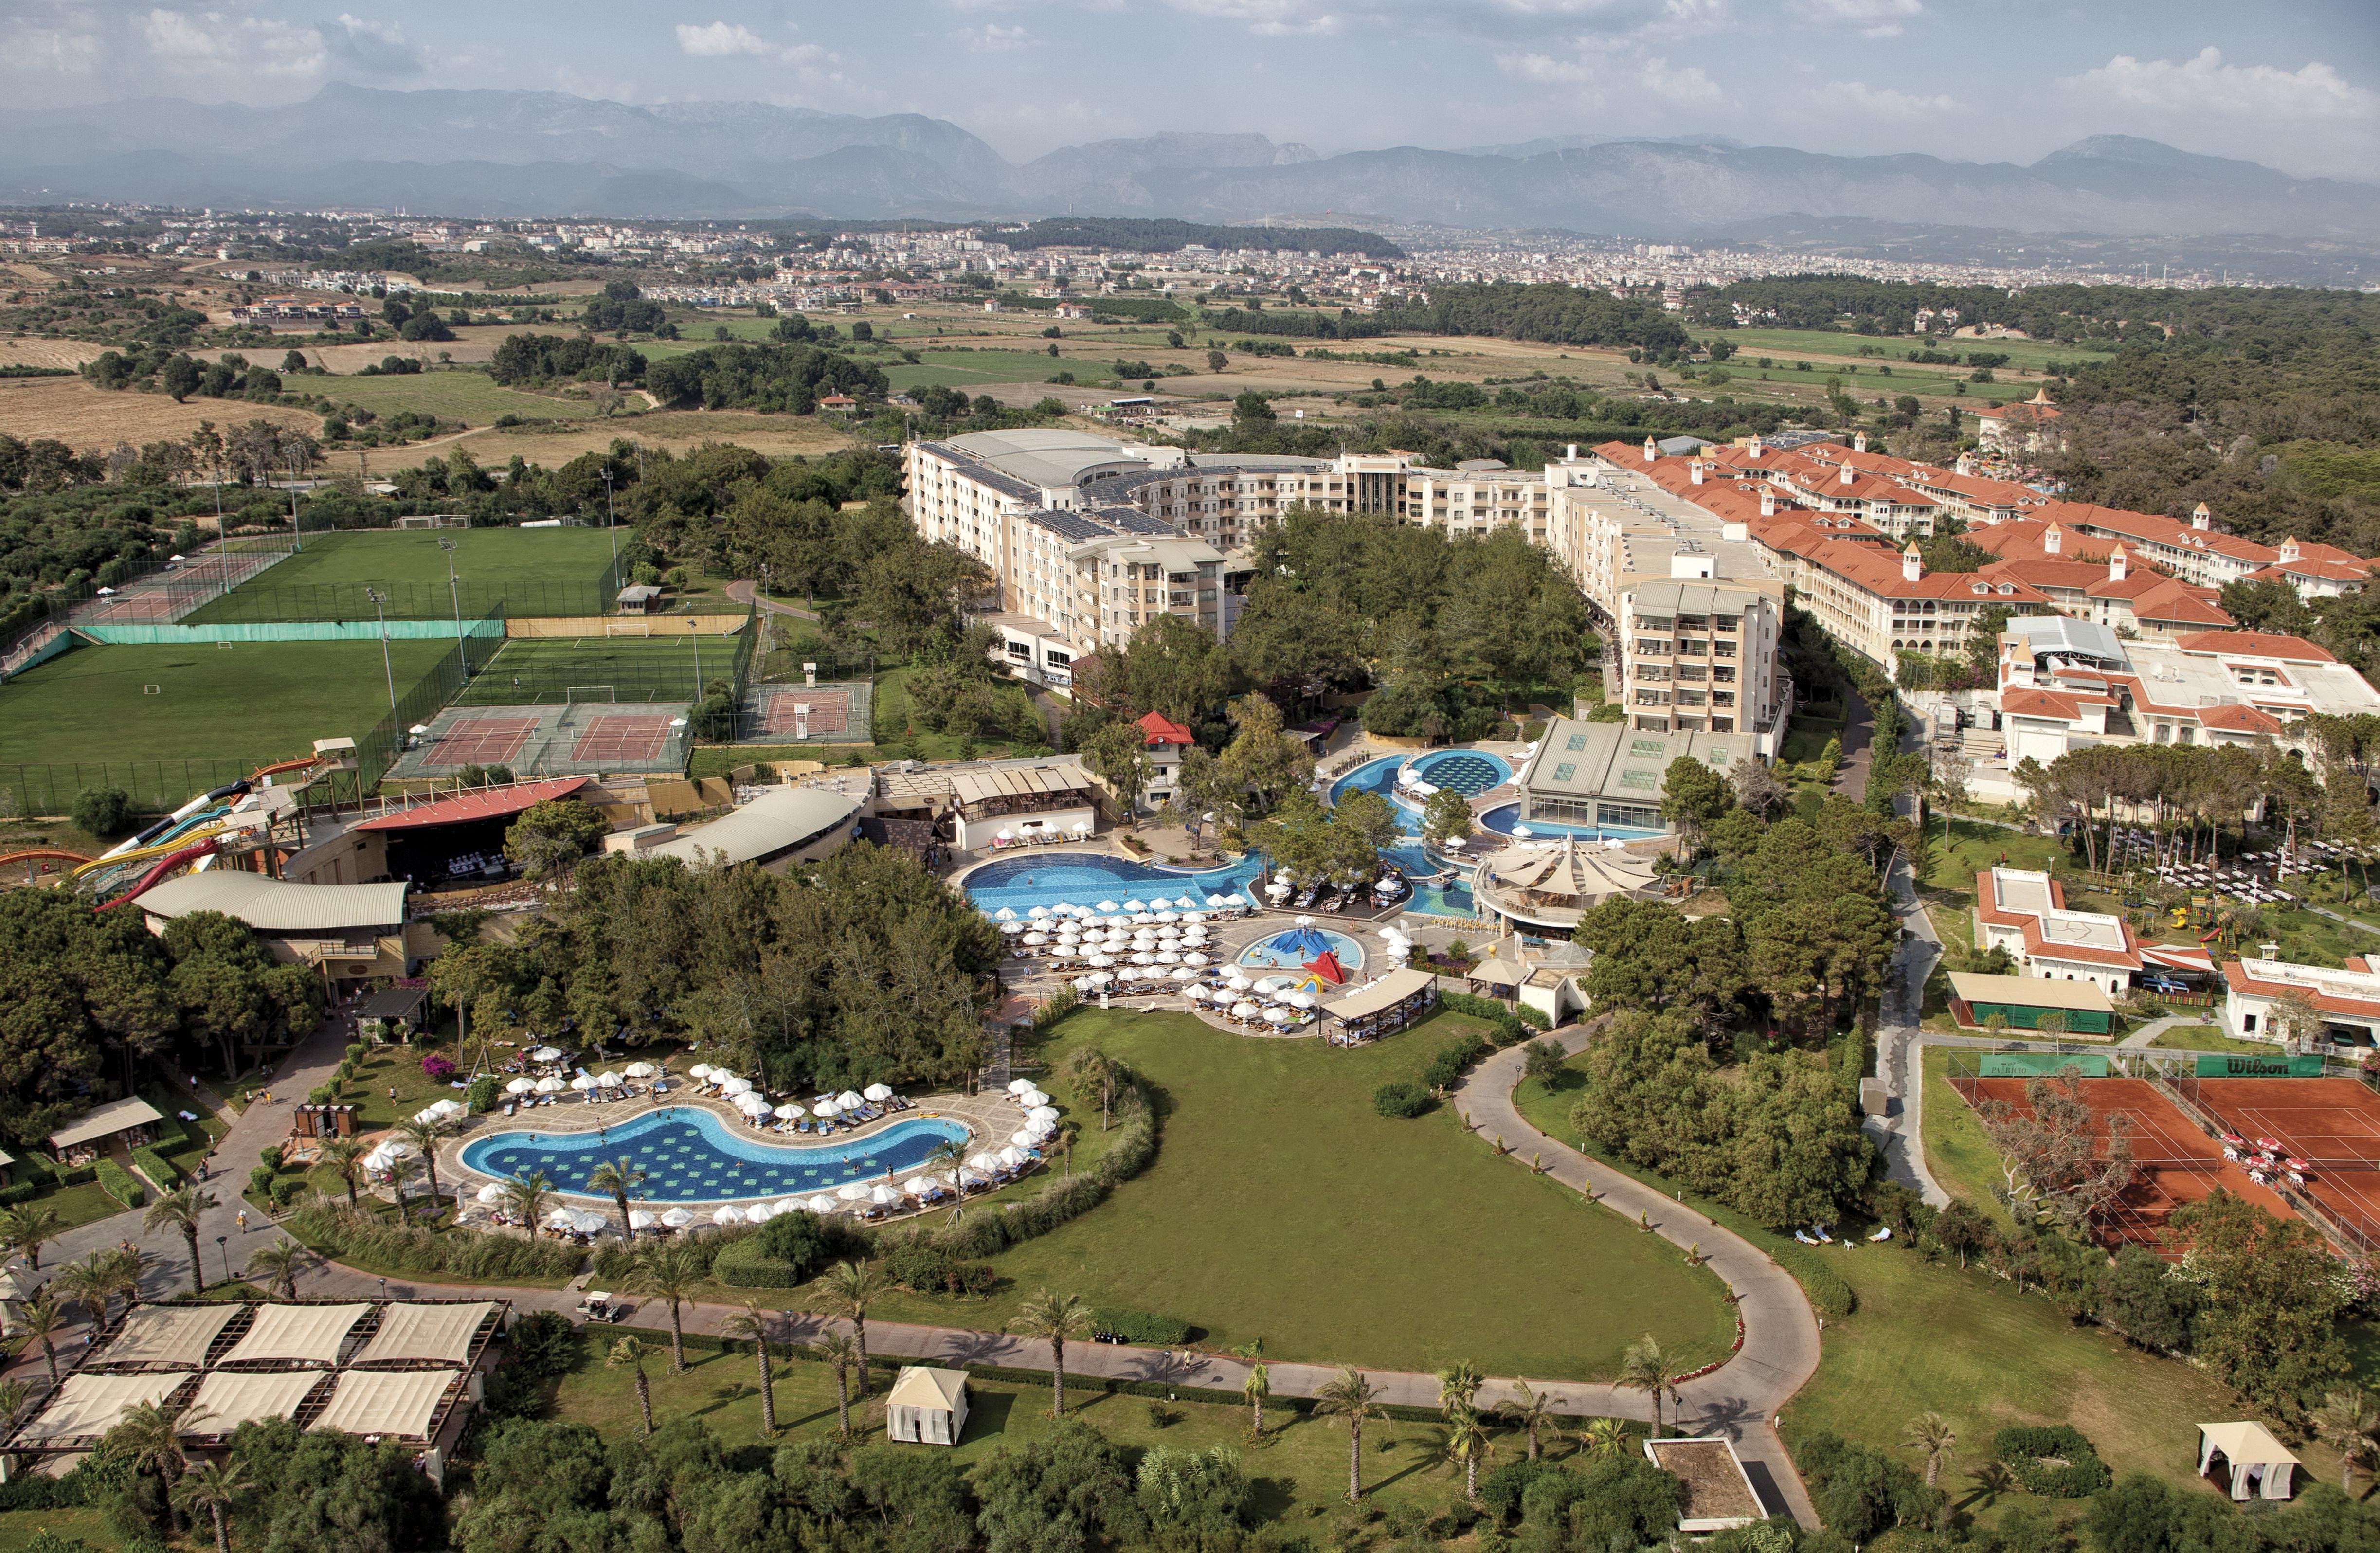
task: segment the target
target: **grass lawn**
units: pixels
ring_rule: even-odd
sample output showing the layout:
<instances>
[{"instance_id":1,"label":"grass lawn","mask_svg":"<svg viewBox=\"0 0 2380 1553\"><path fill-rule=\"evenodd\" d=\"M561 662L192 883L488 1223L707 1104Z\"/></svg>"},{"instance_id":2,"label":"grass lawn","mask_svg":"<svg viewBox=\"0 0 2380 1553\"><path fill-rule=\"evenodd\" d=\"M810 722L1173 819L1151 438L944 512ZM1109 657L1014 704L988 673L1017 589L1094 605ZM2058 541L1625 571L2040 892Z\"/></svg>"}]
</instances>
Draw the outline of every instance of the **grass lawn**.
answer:
<instances>
[{"instance_id":1,"label":"grass lawn","mask_svg":"<svg viewBox=\"0 0 2380 1553\"><path fill-rule=\"evenodd\" d=\"M1716 1279L1684 1265L1674 1250L1562 1187L1496 1159L1444 1109L1404 1122L1379 1117L1370 1100L1380 1083L1415 1076L1448 1040L1474 1025L1451 1014L1362 1050L1338 1050L1318 1041L1252 1039L1216 1029L1185 1014L1083 1011L1062 1024L1046 1057L1094 1043L1154 1081L1167 1108L1157 1161L1090 1215L992 1259L1003 1286L978 1301L902 1295L882 1306L886 1317L997 1329L1025 1299L1046 1288L1176 1316L1201 1329L1209 1348L1262 1341L1270 1356L1428 1371L1465 1358L1490 1373L1570 1378L1609 1377L1627 1343L1649 1329L1688 1367L1725 1355L1733 1329Z\"/></svg>"},{"instance_id":2,"label":"grass lawn","mask_svg":"<svg viewBox=\"0 0 2380 1553\"><path fill-rule=\"evenodd\" d=\"M1249 1410L1242 1406L1111 1395L1069 1385L1067 1412L1124 1446L1203 1450L1220 1445L1242 1453L1244 1470L1257 1483L1257 1513L1265 1521L1322 1513L1344 1502L1348 1444L1343 1426L1269 1405L1263 1441L1248 1440ZM656 1420L698 1415L731 1448L760 1439L758 1363L750 1353L688 1350L686 1373L671 1375L665 1327L646 1364ZM1365 1430L1363 1473L1372 1506L1436 1511L1461 1498L1461 1472L1435 1461L1442 1431L1435 1425L1375 1420ZM978 1379L969 1383L970 1412L964 1436L951 1452L962 1466L973 1467L1002 1449L1016 1449L1050 1428L1049 1386ZM634 1438L641 1427L631 1371L605 1366L601 1348L620 1333L582 1340L579 1359L556 1383L552 1417L595 1427L609 1439ZM782 1438L830 1438L838 1426L832 1370L822 1365L785 1359L781 1349L772 1353L774 1401ZM882 1438L882 1399L892 1373L876 1370L870 1397L852 1409L858 1443ZM1490 1427L1499 1462L1524 1454L1524 1440L1510 1428ZM1570 1448L1548 1439L1552 1455Z\"/></svg>"},{"instance_id":3,"label":"grass lawn","mask_svg":"<svg viewBox=\"0 0 2380 1553\"><path fill-rule=\"evenodd\" d=\"M684 702L699 700L702 683L728 677L733 668L735 637L698 637L522 639L509 641L486 663L457 699L458 706L515 705L561 701L570 689L611 686L618 702Z\"/></svg>"},{"instance_id":4,"label":"grass lawn","mask_svg":"<svg viewBox=\"0 0 2380 1553\"><path fill-rule=\"evenodd\" d=\"M1993 1188L2004 1183L1998 1157L1976 1114L1949 1081L1949 1048L1924 1048L1923 1138L1927 1169L1943 1188L2004 1226L2013 1227L2012 1216L1993 1195Z\"/></svg>"},{"instance_id":5,"label":"grass lawn","mask_svg":"<svg viewBox=\"0 0 2380 1553\"><path fill-rule=\"evenodd\" d=\"M2069 1423L2089 1438L2118 1476L2134 1469L2189 1485L2196 1420L2237 1415L2239 1403L2221 1387L2184 1364L2142 1353L2101 1329L2075 1325L2048 1301L2022 1294L1989 1273L1928 1263L1901 1245L1848 1241L1815 1251L1852 1286L1858 1300L1853 1315L1827 1322L1820 1368L1778 1419L1790 1445L1819 1429L1890 1450L1906 1436L1906 1421L1927 1410L1942 1412L1959 1431L1958 1452L1943 1476L1955 1506L1970 1498L1966 1475L1990 1458L1993 1431L2018 1423ZM1525 1082L1515 1094L1523 1110L1542 1131L1576 1144L1566 1119L1576 1092L1550 1094ZM1929 1143L1958 1098L1929 1067L1925 1122ZM1770 1238L1722 1207L1687 1194L1688 1203L1760 1244ZM2318 1445L2301 1451L2317 1477L2336 1473L2336 1456Z\"/></svg>"},{"instance_id":6,"label":"grass lawn","mask_svg":"<svg viewBox=\"0 0 2380 1553\"><path fill-rule=\"evenodd\" d=\"M595 586L611 563L612 537L601 528L493 528L354 531L307 535L302 549L186 617L189 624L290 620L371 619L374 608L363 591L368 585L383 592L391 618L448 618L457 604L441 540L457 544L453 562L463 613L472 617L503 603L510 614L609 613L611 603Z\"/></svg>"},{"instance_id":7,"label":"grass lawn","mask_svg":"<svg viewBox=\"0 0 2380 1553\"><path fill-rule=\"evenodd\" d=\"M14 765L80 766L50 773L58 802L51 807L37 772L24 791L23 805L31 812L60 812L81 785L119 784L145 809L176 806L205 789L247 774L254 766L303 753L318 738L361 735L386 714L388 693L381 643L369 641L79 648L0 686L0 785L8 784ZM453 642L395 641L385 644L400 694L455 650Z\"/></svg>"},{"instance_id":8,"label":"grass lawn","mask_svg":"<svg viewBox=\"0 0 2380 1553\"><path fill-rule=\"evenodd\" d=\"M95 1181L55 1189L31 1198L30 1206L46 1207L59 1214L62 1229L72 1229L128 1211L122 1203L111 1196Z\"/></svg>"},{"instance_id":9,"label":"grass lawn","mask_svg":"<svg viewBox=\"0 0 2380 1553\"><path fill-rule=\"evenodd\" d=\"M2020 869L2043 870L2050 867L2053 860L2070 857L2064 843L2054 837L2034 836L2003 827L1954 819L1949 822L1949 844L1945 847L1941 824L1930 821L1925 837L1926 867L1925 883L1973 896L1977 874L1998 865Z\"/></svg>"},{"instance_id":10,"label":"grass lawn","mask_svg":"<svg viewBox=\"0 0 2380 1553\"><path fill-rule=\"evenodd\" d=\"M69 1547L79 1542L93 1547L106 1547L114 1543L104 1511L97 1508L74 1508L0 1512L0 1553L22 1553L38 1534L45 1530L65 1540Z\"/></svg>"},{"instance_id":11,"label":"grass lawn","mask_svg":"<svg viewBox=\"0 0 2380 1553\"><path fill-rule=\"evenodd\" d=\"M923 363L915 366L896 361L881 363L891 386L897 391L932 385L962 388L983 383L1043 382L1063 370L1072 371L1080 382L1111 376L1114 356L1091 360L1077 357L1052 358L1044 351L979 350L941 350L922 346Z\"/></svg>"},{"instance_id":12,"label":"grass lawn","mask_svg":"<svg viewBox=\"0 0 2380 1553\"><path fill-rule=\"evenodd\" d=\"M2202 1025L2193 1024L2170 1027L2153 1037L2149 1043L2153 1048L2223 1053L2240 1053L2272 1055L2278 1049L2274 1043L2236 1039L2222 1033L2220 1025Z\"/></svg>"},{"instance_id":13,"label":"grass lawn","mask_svg":"<svg viewBox=\"0 0 2380 1553\"><path fill-rule=\"evenodd\" d=\"M534 394L499 385L485 371L430 370L423 373L343 377L332 382L315 382L311 386L335 403L355 405L384 416L412 410L475 426L489 424L508 414L529 419L588 418L595 412L591 402Z\"/></svg>"}]
</instances>

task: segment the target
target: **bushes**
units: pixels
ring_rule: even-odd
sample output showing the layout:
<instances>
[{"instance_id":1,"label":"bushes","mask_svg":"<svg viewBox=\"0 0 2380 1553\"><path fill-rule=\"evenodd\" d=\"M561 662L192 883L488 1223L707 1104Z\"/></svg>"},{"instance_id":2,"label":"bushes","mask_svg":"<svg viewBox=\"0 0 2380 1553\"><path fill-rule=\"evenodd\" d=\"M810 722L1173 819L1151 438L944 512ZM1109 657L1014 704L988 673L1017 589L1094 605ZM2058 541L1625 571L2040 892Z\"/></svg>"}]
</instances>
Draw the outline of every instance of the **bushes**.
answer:
<instances>
[{"instance_id":1,"label":"bushes","mask_svg":"<svg viewBox=\"0 0 2380 1553\"><path fill-rule=\"evenodd\" d=\"M1429 1089L1450 1088L1459 1081L1464 1070L1493 1049L1487 1041L1475 1035L1466 1034L1456 1038L1435 1056L1420 1075L1419 1084Z\"/></svg>"},{"instance_id":2,"label":"bushes","mask_svg":"<svg viewBox=\"0 0 2380 1553\"><path fill-rule=\"evenodd\" d=\"M1493 1043L1498 1048L1510 1046L1528 1038L1528 1026L1514 1013L1494 1000L1465 994L1442 991L1439 996L1440 1006L1446 1010L1487 1022L1494 1027Z\"/></svg>"},{"instance_id":3,"label":"bushes","mask_svg":"<svg viewBox=\"0 0 2380 1553\"><path fill-rule=\"evenodd\" d=\"M712 1279L730 1287L761 1289L791 1289L807 1280L808 1275L801 1266L786 1259L770 1256L756 1236L726 1244L714 1256L711 1268Z\"/></svg>"},{"instance_id":4,"label":"bushes","mask_svg":"<svg viewBox=\"0 0 2380 1553\"><path fill-rule=\"evenodd\" d=\"M1376 1110L1385 1118L1406 1119L1419 1115L1432 1107L1433 1098L1427 1090L1415 1083L1397 1081L1380 1085L1374 1092L1373 1102Z\"/></svg>"},{"instance_id":5,"label":"bushes","mask_svg":"<svg viewBox=\"0 0 2380 1553\"><path fill-rule=\"evenodd\" d=\"M1857 1545L1893 1526L1930 1522L1945 1499L1941 1490L1927 1487L1916 1472L1880 1450L1847 1442L1828 1431L1819 1431L1798 1443L1794 1451L1827 1527Z\"/></svg>"},{"instance_id":6,"label":"bushes","mask_svg":"<svg viewBox=\"0 0 2380 1553\"><path fill-rule=\"evenodd\" d=\"M997 1273L987 1264L964 1261L922 1242L911 1240L892 1247L885 1258L885 1270L892 1279L915 1292L924 1293L972 1294L988 1292L997 1282Z\"/></svg>"},{"instance_id":7,"label":"bushes","mask_svg":"<svg viewBox=\"0 0 2380 1553\"><path fill-rule=\"evenodd\" d=\"M467 1094L467 1102L471 1113L485 1113L493 1110L498 1103L500 1087L495 1075L483 1074L472 1080Z\"/></svg>"},{"instance_id":8,"label":"bushes","mask_svg":"<svg viewBox=\"0 0 2380 1553\"><path fill-rule=\"evenodd\" d=\"M153 1147L145 1145L133 1147L129 1152L134 1166L162 1191L170 1191L180 1183L181 1171Z\"/></svg>"},{"instance_id":9,"label":"bushes","mask_svg":"<svg viewBox=\"0 0 2380 1553\"><path fill-rule=\"evenodd\" d=\"M804 1284L836 1259L867 1257L871 1249L871 1237L855 1228L803 1211L776 1216L758 1230L740 1236L708 1236L693 1244L712 1247L708 1268L716 1280L738 1288L785 1289ZM598 1270L613 1277L599 1260ZM620 1253L623 1268L627 1256Z\"/></svg>"},{"instance_id":10,"label":"bushes","mask_svg":"<svg viewBox=\"0 0 2380 1553\"><path fill-rule=\"evenodd\" d=\"M2046 1498L2083 1498L2110 1486L2111 1474L2087 1438L2069 1425L2004 1427L1994 1436L1994 1456L2008 1467L2025 1491Z\"/></svg>"},{"instance_id":11,"label":"bushes","mask_svg":"<svg viewBox=\"0 0 2380 1553\"><path fill-rule=\"evenodd\" d=\"M146 1193L131 1175L111 1159L101 1159L96 1165L96 1177L107 1195L129 1207L144 1207L147 1199Z\"/></svg>"},{"instance_id":12,"label":"bushes","mask_svg":"<svg viewBox=\"0 0 2380 1553\"><path fill-rule=\"evenodd\" d=\"M1772 1242L1767 1248L1773 1260L1796 1279L1820 1315L1838 1318L1852 1314L1856 1305L1855 1292L1844 1280L1811 1249L1793 1242Z\"/></svg>"},{"instance_id":13,"label":"bushes","mask_svg":"<svg viewBox=\"0 0 2380 1553\"><path fill-rule=\"evenodd\" d=\"M1090 1313L1092 1333L1141 1345L1170 1348L1179 1347L1189 1341L1190 1327L1178 1319L1123 1307L1095 1307Z\"/></svg>"},{"instance_id":14,"label":"bushes","mask_svg":"<svg viewBox=\"0 0 2380 1553\"><path fill-rule=\"evenodd\" d=\"M112 839L133 830L134 809L130 796L120 787L83 788L72 800L71 814L77 827L102 839Z\"/></svg>"},{"instance_id":15,"label":"bushes","mask_svg":"<svg viewBox=\"0 0 2380 1553\"><path fill-rule=\"evenodd\" d=\"M414 1274L454 1273L463 1280L495 1279L563 1281L576 1273L585 1256L578 1249L553 1243L455 1229L437 1232L425 1227L385 1222L367 1207L350 1207L344 1200L317 1195L297 1207L283 1226L311 1249L376 1268Z\"/></svg>"}]
</instances>

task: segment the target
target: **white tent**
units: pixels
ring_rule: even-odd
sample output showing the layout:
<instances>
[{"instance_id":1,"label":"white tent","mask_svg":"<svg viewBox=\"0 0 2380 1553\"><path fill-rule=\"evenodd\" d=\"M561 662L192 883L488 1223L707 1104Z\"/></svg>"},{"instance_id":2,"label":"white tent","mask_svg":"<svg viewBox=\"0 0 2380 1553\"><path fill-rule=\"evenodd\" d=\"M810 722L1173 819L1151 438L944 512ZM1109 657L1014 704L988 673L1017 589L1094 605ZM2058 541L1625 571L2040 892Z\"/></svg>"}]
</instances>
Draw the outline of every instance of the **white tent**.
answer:
<instances>
[{"instance_id":1,"label":"white tent","mask_svg":"<svg viewBox=\"0 0 2380 1553\"><path fill-rule=\"evenodd\" d=\"M2293 1494L2293 1472L2302 1462L2258 1422L2245 1421L2200 1425L2199 1475L2216 1475L2232 1499L2242 1502L2257 1498L2285 1501Z\"/></svg>"},{"instance_id":2,"label":"white tent","mask_svg":"<svg viewBox=\"0 0 2380 1553\"><path fill-rule=\"evenodd\" d=\"M966 1379L964 1372L928 1366L904 1366L887 1396L887 1436L895 1442L956 1445L962 1438L968 1412Z\"/></svg>"}]
</instances>

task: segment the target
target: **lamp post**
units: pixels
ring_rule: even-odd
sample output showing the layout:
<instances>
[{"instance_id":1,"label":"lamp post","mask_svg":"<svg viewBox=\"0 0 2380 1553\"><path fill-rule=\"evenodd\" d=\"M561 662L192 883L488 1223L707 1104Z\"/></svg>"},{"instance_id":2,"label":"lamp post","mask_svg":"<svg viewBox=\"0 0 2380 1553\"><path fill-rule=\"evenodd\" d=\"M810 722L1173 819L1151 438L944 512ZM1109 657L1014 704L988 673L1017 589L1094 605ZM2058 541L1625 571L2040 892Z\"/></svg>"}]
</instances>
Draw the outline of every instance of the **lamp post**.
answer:
<instances>
[{"instance_id":1,"label":"lamp post","mask_svg":"<svg viewBox=\"0 0 2380 1553\"><path fill-rule=\"evenodd\" d=\"M404 730L399 724L396 694L394 687L393 666L390 654L389 637L385 627L384 597L377 588L366 588L367 597L374 605L380 626L380 637L383 651L383 662L391 710L393 741L399 750L403 747Z\"/></svg>"},{"instance_id":2,"label":"lamp post","mask_svg":"<svg viewBox=\"0 0 2380 1553\"><path fill-rule=\"evenodd\" d=\"M300 465L300 453L293 443L290 450L290 466L292 473L291 497L292 501L293 552L302 551L302 539L299 529L299 512L298 497L298 480Z\"/></svg>"},{"instance_id":3,"label":"lamp post","mask_svg":"<svg viewBox=\"0 0 2380 1553\"><path fill-rule=\"evenodd\" d=\"M231 1271L228 1260L227 1248L227 1235L218 1235L216 1238L224 1266L225 1280L227 1284L231 1280Z\"/></svg>"},{"instance_id":4,"label":"lamp post","mask_svg":"<svg viewBox=\"0 0 2380 1553\"><path fill-rule=\"evenodd\" d=\"M607 463L601 472L606 490L607 516L607 534L610 538L612 561L613 571L613 581L616 585L619 579L616 571L617 556L615 519L613 508L613 475Z\"/></svg>"}]
</instances>

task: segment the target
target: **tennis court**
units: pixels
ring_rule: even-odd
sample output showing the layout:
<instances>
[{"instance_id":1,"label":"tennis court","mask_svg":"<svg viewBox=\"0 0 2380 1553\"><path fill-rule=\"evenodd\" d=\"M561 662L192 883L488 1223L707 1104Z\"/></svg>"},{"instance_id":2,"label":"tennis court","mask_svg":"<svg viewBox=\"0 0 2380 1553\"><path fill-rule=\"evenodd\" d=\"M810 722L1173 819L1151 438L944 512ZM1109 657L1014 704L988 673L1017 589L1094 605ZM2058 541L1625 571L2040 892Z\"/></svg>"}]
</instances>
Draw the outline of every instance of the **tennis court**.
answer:
<instances>
[{"instance_id":1,"label":"tennis court","mask_svg":"<svg viewBox=\"0 0 2380 1553\"><path fill-rule=\"evenodd\" d=\"M867 742L870 726L871 684L862 681L813 685L756 684L747 690L737 729L737 743L777 745L810 742L842 743Z\"/></svg>"},{"instance_id":2,"label":"tennis court","mask_svg":"<svg viewBox=\"0 0 2380 1553\"><path fill-rule=\"evenodd\" d=\"M76 623L91 625L171 624L287 558L291 553L283 540L282 548L266 550L221 548L130 580L75 613Z\"/></svg>"},{"instance_id":3,"label":"tennis court","mask_svg":"<svg viewBox=\"0 0 2380 1553\"><path fill-rule=\"evenodd\" d=\"M576 761L611 769L653 761L661 757L671 737L674 718L671 710L627 711L608 711L588 716L577 732L571 757Z\"/></svg>"},{"instance_id":4,"label":"tennis court","mask_svg":"<svg viewBox=\"0 0 2380 1553\"><path fill-rule=\"evenodd\" d=\"M462 714L454 719L423 753L425 764L456 768L471 765L512 765L540 721L535 714Z\"/></svg>"},{"instance_id":5,"label":"tennis court","mask_svg":"<svg viewBox=\"0 0 2380 1553\"><path fill-rule=\"evenodd\" d=\"M2250 1148L2261 1138L2280 1144L2279 1154L2312 1165L2298 1191L2362 1240L2380 1245L2380 1096L2350 1077L2249 1078L2200 1078L2185 1075L2175 1080L2180 1092Z\"/></svg>"},{"instance_id":6,"label":"tennis court","mask_svg":"<svg viewBox=\"0 0 2380 1553\"><path fill-rule=\"evenodd\" d=\"M2283 1218L2294 1217L2294 1210L2275 1193L2252 1182L2242 1165L2224 1158L2223 1145L2204 1132L2161 1090L2145 1079L2109 1077L2082 1080L2081 1098L2093 1113L2094 1134L2105 1143L2108 1117L2121 1115L2129 1124L2129 1141L2136 1169L2134 1182L2124 1192L2104 1231L2108 1237L2173 1256L2162 1236L2175 1209L2204 1198L2220 1186ZM2027 1110L2024 1077L1959 1078L1955 1086L1973 1103L1996 1099Z\"/></svg>"}]
</instances>

